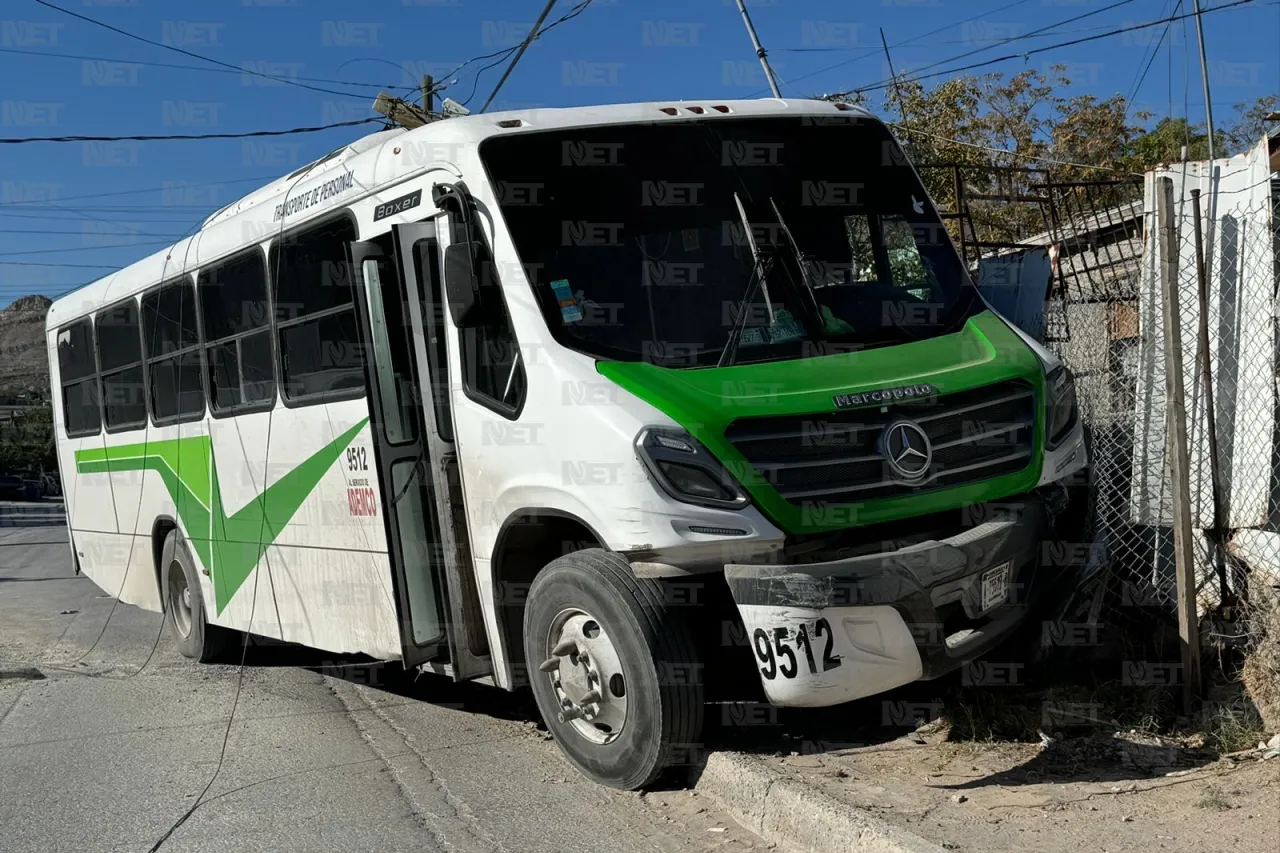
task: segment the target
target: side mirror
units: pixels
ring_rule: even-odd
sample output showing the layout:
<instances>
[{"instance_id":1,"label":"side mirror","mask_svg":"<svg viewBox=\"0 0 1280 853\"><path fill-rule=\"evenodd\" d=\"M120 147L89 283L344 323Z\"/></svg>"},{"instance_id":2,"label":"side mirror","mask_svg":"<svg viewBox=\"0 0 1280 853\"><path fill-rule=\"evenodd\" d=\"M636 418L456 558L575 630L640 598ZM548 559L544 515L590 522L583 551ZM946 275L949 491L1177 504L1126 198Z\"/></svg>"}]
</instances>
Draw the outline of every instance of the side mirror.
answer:
<instances>
[{"instance_id":1,"label":"side mirror","mask_svg":"<svg viewBox=\"0 0 1280 853\"><path fill-rule=\"evenodd\" d=\"M480 292L480 277L474 244L469 242L457 242L447 246L443 255L445 294L453 323L460 328L467 328L479 325L483 322Z\"/></svg>"}]
</instances>

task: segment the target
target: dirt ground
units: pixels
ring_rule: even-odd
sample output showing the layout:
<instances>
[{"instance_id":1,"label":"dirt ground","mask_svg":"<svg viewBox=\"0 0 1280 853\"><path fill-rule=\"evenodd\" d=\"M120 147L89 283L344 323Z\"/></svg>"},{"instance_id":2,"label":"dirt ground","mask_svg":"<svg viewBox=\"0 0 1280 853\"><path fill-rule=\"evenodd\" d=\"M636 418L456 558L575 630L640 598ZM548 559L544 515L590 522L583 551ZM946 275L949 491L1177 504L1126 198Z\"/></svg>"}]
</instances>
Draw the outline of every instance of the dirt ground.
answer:
<instances>
[{"instance_id":1,"label":"dirt ground","mask_svg":"<svg viewBox=\"0 0 1280 853\"><path fill-rule=\"evenodd\" d=\"M1280 745L1242 689L1238 653L1210 647L1204 659L1207 693L1193 716L1182 715L1176 629L1165 614L1154 615L1129 608L1104 607L1095 622L1069 611L1062 622L1029 623L1024 633L966 672L830 709L774 709L765 705L725 706L717 733L723 747L752 753L783 774L946 848L975 853L1146 853L1277 853L1280 849L1280 749L1257 750L1260 741Z\"/></svg>"},{"instance_id":2,"label":"dirt ground","mask_svg":"<svg viewBox=\"0 0 1280 853\"><path fill-rule=\"evenodd\" d=\"M1173 853L1276 853L1280 848L1280 757L1263 761L1255 754L1211 760L1205 749L1163 738L1128 732L1055 740L1047 744L950 742L945 725L936 725L879 745L766 758L772 766L854 807L860 808L957 852L1102 853L1158 850Z\"/></svg>"}]
</instances>

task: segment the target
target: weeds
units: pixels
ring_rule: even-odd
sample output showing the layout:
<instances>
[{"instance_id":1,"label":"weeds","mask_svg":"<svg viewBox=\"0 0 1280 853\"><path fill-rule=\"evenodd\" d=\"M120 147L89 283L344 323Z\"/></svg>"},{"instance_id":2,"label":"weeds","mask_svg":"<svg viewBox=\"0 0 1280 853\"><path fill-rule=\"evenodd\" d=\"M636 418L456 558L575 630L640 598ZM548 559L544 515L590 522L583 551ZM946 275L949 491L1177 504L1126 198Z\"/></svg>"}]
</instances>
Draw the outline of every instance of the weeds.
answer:
<instances>
[{"instance_id":1,"label":"weeds","mask_svg":"<svg viewBox=\"0 0 1280 853\"><path fill-rule=\"evenodd\" d=\"M1195 804L1198 808L1214 811L1229 811L1233 806L1217 786L1211 784L1205 786L1202 796Z\"/></svg>"}]
</instances>

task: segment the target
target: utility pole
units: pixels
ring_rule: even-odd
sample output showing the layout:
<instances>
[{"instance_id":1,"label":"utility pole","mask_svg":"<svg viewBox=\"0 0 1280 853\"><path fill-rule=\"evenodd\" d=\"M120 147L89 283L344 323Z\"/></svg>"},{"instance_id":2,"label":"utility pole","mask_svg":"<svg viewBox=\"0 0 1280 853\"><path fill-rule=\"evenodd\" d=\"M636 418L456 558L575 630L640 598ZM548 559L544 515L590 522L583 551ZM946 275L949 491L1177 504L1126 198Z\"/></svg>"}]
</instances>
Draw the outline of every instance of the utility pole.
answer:
<instances>
[{"instance_id":1,"label":"utility pole","mask_svg":"<svg viewBox=\"0 0 1280 853\"><path fill-rule=\"evenodd\" d=\"M773 97L781 99L782 97L773 72L768 62L766 52L760 42L746 7L744 0L737 0L737 6L743 19L757 56L760 62L772 93Z\"/></svg>"},{"instance_id":2,"label":"utility pole","mask_svg":"<svg viewBox=\"0 0 1280 853\"><path fill-rule=\"evenodd\" d=\"M557 0L549 0L530 31L528 35L513 57L509 65L479 112L484 113L488 108L533 40L538 36L540 28Z\"/></svg>"},{"instance_id":3,"label":"utility pole","mask_svg":"<svg viewBox=\"0 0 1280 853\"><path fill-rule=\"evenodd\" d=\"M424 75L421 82L422 102L421 100L423 110L428 114L434 112L434 79L432 75Z\"/></svg>"},{"instance_id":4,"label":"utility pole","mask_svg":"<svg viewBox=\"0 0 1280 853\"><path fill-rule=\"evenodd\" d=\"M1157 179L1156 192L1160 281L1162 293L1166 392L1167 452L1169 461L1173 501L1173 530L1177 605L1182 667L1184 713L1192 713L1202 687L1190 492L1190 465L1185 403L1179 294L1179 252L1173 200L1173 179L1163 177Z\"/></svg>"},{"instance_id":5,"label":"utility pole","mask_svg":"<svg viewBox=\"0 0 1280 853\"><path fill-rule=\"evenodd\" d=\"M893 68L891 57L883 29L879 29L889 71L896 95L899 102L899 106L903 121L904 129L909 130L909 124L901 88L898 83L896 75Z\"/></svg>"},{"instance_id":6,"label":"utility pole","mask_svg":"<svg viewBox=\"0 0 1280 853\"><path fill-rule=\"evenodd\" d=\"M1199 0L1194 0L1194 8L1196 20L1202 76L1202 84L1204 93L1206 114L1206 123L1208 138L1208 157L1211 162L1215 158L1214 127L1207 64L1201 9Z\"/></svg>"}]
</instances>

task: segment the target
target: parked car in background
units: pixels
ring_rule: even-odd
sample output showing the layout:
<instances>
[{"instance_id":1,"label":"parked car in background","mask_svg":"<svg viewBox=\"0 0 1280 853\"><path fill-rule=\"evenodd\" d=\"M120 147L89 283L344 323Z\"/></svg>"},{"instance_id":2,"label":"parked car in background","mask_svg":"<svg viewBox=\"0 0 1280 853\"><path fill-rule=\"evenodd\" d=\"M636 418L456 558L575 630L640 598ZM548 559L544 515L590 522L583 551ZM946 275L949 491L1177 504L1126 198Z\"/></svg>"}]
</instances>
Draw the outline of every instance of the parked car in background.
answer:
<instances>
[{"instance_id":1,"label":"parked car in background","mask_svg":"<svg viewBox=\"0 0 1280 853\"><path fill-rule=\"evenodd\" d=\"M25 482L19 475L8 472L0 472L0 500L21 500L25 499Z\"/></svg>"}]
</instances>

